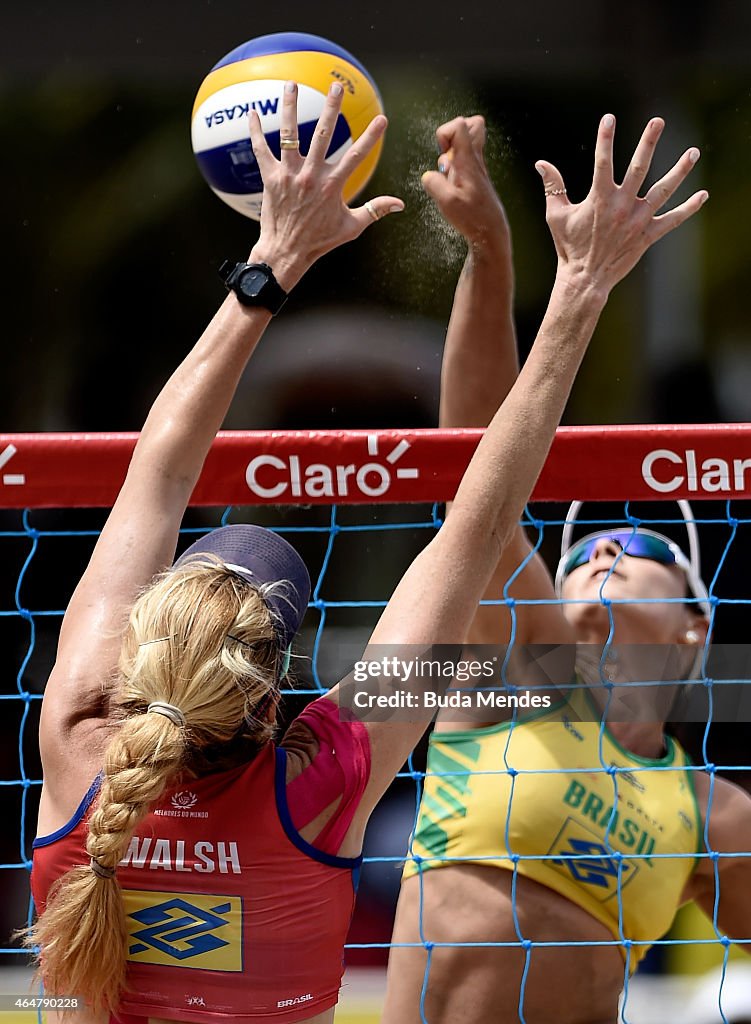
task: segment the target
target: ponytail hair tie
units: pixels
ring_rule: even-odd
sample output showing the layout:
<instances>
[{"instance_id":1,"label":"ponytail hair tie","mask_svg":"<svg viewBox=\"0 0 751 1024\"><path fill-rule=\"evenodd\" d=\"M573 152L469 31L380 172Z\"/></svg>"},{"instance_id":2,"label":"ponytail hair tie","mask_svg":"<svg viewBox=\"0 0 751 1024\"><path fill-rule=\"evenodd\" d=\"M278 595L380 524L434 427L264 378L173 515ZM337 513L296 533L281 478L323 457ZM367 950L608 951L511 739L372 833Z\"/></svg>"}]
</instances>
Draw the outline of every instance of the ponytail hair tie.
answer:
<instances>
[{"instance_id":1,"label":"ponytail hair tie","mask_svg":"<svg viewBox=\"0 0 751 1024\"><path fill-rule=\"evenodd\" d=\"M90 866L92 870L98 877L109 880L114 879L116 872L114 868L109 868L101 864L93 857L91 857Z\"/></svg>"},{"instance_id":2,"label":"ponytail hair tie","mask_svg":"<svg viewBox=\"0 0 751 1024\"><path fill-rule=\"evenodd\" d=\"M181 728L185 728L186 722L183 712L178 708L166 702L158 701L148 704L147 713L156 713L168 718L176 725Z\"/></svg>"}]
</instances>

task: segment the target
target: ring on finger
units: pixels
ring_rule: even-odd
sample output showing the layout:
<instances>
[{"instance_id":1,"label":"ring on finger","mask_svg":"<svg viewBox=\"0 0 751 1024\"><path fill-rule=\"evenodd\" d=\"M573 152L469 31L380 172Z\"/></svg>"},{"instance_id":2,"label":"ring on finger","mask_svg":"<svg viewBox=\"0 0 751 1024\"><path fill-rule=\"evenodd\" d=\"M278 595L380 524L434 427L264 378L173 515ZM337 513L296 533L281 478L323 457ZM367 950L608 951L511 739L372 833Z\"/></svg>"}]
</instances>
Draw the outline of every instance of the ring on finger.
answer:
<instances>
[{"instance_id":1,"label":"ring on finger","mask_svg":"<svg viewBox=\"0 0 751 1024\"><path fill-rule=\"evenodd\" d=\"M565 187L563 188L547 188L544 193L545 197L553 196L566 195L567 191Z\"/></svg>"},{"instance_id":2,"label":"ring on finger","mask_svg":"<svg viewBox=\"0 0 751 1024\"><path fill-rule=\"evenodd\" d=\"M374 222L377 222L379 219L379 215L372 203L369 200L364 203L365 210L366 209Z\"/></svg>"},{"instance_id":3,"label":"ring on finger","mask_svg":"<svg viewBox=\"0 0 751 1024\"><path fill-rule=\"evenodd\" d=\"M298 138L282 138L280 141L280 149L285 150L299 150L300 143Z\"/></svg>"}]
</instances>

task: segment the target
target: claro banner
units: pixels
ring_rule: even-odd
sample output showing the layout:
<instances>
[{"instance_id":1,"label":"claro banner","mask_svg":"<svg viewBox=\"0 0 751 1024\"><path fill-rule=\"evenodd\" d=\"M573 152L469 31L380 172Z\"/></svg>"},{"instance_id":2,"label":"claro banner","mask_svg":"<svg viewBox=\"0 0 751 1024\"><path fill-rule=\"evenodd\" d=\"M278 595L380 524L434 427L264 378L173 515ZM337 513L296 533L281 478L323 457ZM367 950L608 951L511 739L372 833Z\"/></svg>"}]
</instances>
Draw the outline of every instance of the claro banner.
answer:
<instances>
[{"instance_id":1,"label":"claro banner","mask_svg":"<svg viewBox=\"0 0 751 1024\"><path fill-rule=\"evenodd\" d=\"M451 500L481 438L483 430L433 430L331 431L229 431L218 434L191 500L191 505L236 505L429 502ZM751 498L751 424L723 424L719 425L560 427L532 497L538 501L710 498ZM32 433L0 435L0 508L111 506L123 481L139 434Z\"/></svg>"}]
</instances>

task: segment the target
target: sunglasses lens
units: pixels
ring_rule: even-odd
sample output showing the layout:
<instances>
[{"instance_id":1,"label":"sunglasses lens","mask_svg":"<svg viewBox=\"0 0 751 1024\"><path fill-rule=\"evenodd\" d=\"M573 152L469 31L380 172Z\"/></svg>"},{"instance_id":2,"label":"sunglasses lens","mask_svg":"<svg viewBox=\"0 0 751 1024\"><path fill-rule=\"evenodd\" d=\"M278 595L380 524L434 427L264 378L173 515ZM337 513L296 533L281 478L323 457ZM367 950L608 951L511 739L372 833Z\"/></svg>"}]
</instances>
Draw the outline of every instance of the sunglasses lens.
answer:
<instances>
[{"instance_id":1,"label":"sunglasses lens","mask_svg":"<svg viewBox=\"0 0 751 1024\"><path fill-rule=\"evenodd\" d=\"M608 534L599 534L595 537L585 538L571 549L565 563L564 577L590 560L600 540L607 540L615 543L630 557L650 559L664 565L671 565L675 563L675 556L668 543L663 539L646 534L630 531L618 531Z\"/></svg>"},{"instance_id":2,"label":"sunglasses lens","mask_svg":"<svg viewBox=\"0 0 751 1024\"><path fill-rule=\"evenodd\" d=\"M668 542L660 538L645 534L636 533L624 535L622 545L625 553L633 557L647 558L664 565L671 565L675 563L675 555L671 550Z\"/></svg>"},{"instance_id":3,"label":"sunglasses lens","mask_svg":"<svg viewBox=\"0 0 751 1024\"><path fill-rule=\"evenodd\" d=\"M596 544L595 540L584 540L570 549L564 568L564 576L568 575L577 568L587 563L590 559Z\"/></svg>"}]
</instances>

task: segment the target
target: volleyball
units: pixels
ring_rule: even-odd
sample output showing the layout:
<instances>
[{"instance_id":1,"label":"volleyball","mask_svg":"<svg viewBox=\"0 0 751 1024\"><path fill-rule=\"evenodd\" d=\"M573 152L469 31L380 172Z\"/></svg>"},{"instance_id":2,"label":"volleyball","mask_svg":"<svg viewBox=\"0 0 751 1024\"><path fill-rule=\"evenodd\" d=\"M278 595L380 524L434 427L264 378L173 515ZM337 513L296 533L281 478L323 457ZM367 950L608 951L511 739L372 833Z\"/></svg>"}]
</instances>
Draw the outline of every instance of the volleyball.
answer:
<instances>
[{"instance_id":1,"label":"volleyball","mask_svg":"<svg viewBox=\"0 0 751 1024\"><path fill-rule=\"evenodd\" d=\"M235 48L214 66L197 91L192 114L192 146L200 171L214 193L237 212L256 220L260 218L263 182L249 139L248 117L251 110L257 111L269 147L279 159L282 97L286 80L298 82L298 126L301 154L306 154L331 83L338 80L344 90L341 110L326 158L328 163L339 160L383 108L378 89L366 69L348 51L321 37L303 33L277 33L253 39ZM342 193L347 203L363 189L377 165L382 146L381 139L347 180Z\"/></svg>"}]
</instances>

